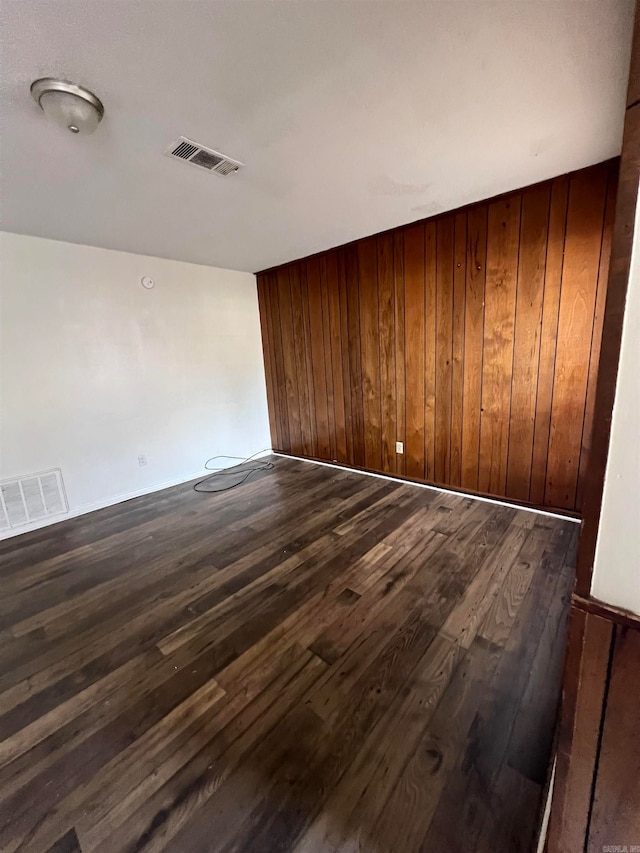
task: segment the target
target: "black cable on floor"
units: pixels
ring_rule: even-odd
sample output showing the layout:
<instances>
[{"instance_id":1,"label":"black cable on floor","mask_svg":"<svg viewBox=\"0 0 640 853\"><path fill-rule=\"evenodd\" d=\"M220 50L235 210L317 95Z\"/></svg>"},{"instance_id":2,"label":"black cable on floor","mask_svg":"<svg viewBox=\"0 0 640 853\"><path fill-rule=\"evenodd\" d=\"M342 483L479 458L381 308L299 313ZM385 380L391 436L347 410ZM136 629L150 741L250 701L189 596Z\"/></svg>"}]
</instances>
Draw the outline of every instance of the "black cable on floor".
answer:
<instances>
[{"instance_id":1,"label":"black cable on floor","mask_svg":"<svg viewBox=\"0 0 640 853\"><path fill-rule=\"evenodd\" d=\"M204 468L214 472L194 484L194 491L202 493L211 493L228 491L242 484L255 472L273 469L275 463L268 461L263 462L257 461L251 468L241 468L257 456L270 450L266 449L257 452L246 458L233 456L219 455L212 457L205 462ZM211 468L210 463L219 459L240 460L239 464L232 467L221 467ZM221 478L245 475L236 482L229 484L223 478L217 486L212 485L217 482L216 478ZM206 484L210 484L207 488L202 488Z\"/></svg>"}]
</instances>

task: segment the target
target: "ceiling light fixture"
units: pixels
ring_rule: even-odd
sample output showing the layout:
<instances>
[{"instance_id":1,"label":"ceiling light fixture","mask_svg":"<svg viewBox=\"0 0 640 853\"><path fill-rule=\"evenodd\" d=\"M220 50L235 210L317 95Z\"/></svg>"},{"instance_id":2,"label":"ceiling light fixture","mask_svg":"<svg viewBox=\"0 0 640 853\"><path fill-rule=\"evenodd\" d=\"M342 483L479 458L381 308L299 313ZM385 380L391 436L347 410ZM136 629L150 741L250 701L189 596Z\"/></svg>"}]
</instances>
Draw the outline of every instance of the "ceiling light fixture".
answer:
<instances>
[{"instance_id":1,"label":"ceiling light fixture","mask_svg":"<svg viewBox=\"0 0 640 853\"><path fill-rule=\"evenodd\" d=\"M53 78L42 78L35 81L31 86L31 93L45 114L59 125L75 134L87 135L95 131L104 114L104 108L102 102L90 91L73 83Z\"/></svg>"}]
</instances>

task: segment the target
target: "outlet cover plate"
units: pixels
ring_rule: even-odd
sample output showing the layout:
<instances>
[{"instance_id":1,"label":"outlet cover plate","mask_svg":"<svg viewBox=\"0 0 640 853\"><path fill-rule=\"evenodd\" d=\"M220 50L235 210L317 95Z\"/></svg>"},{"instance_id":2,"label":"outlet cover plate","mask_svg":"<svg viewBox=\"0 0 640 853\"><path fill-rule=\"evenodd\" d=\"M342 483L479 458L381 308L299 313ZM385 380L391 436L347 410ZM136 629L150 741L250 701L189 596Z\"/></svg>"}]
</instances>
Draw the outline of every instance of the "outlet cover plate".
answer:
<instances>
[{"instance_id":1,"label":"outlet cover plate","mask_svg":"<svg viewBox=\"0 0 640 853\"><path fill-rule=\"evenodd\" d=\"M404 449L403 442L399 441L396 441L396 453L398 454L402 454L404 453Z\"/></svg>"}]
</instances>

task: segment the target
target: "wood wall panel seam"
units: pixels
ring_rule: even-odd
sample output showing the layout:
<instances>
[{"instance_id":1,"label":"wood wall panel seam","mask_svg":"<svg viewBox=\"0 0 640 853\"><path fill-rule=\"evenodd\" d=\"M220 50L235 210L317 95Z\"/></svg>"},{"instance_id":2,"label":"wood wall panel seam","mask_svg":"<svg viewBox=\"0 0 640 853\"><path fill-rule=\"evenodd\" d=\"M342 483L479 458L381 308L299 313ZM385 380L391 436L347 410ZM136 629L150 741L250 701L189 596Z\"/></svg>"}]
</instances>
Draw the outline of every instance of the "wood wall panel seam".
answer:
<instances>
[{"instance_id":1,"label":"wood wall panel seam","mask_svg":"<svg viewBox=\"0 0 640 853\"><path fill-rule=\"evenodd\" d=\"M608 274L611 244L611 233L613 229L613 217L617 185L616 175L609 169L605 199L603 230L603 239L601 243L592 328L584 415L574 505L580 510L583 486L591 443L591 435L595 401L595 386L599 361L602 327L607 286L606 278Z\"/></svg>"},{"instance_id":2,"label":"wood wall panel seam","mask_svg":"<svg viewBox=\"0 0 640 853\"><path fill-rule=\"evenodd\" d=\"M485 322L485 350L481 412L480 465L479 489L494 494L506 495L506 474L510 408L511 404L511 368L514 339L515 303L515 284L517 280L517 258L519 247L521 208L521 194L517 193L510 198L503 198L489 206Z\"/></svg>"},{"instance_id":3,"label":"wood wall panel seam","mask_svg":"<svg viewBox=\"0 0 640 853\"><path fill-rule=\"evenodd\" d=\"M436 361L435 386L435 481L451 483L452 390L453 328L453 270L454 248L454 219L451 215L437 219L436 232Z\"/></svg>"},{"instance_id":4,"label":"wood wall panel seam","mask_svg":"<svg viewBox=\"0 0 640 853\"><path fill-rule=\"evenodd\" d=\"M283 364L285 387L285 394L287 401L288 426L292 452L299 454L303 452L302 439L302 427L300 421L300 393L298 385L298 375L295 360L291 285L289 267L277 272L276 281L277 307L278 314L281 319L280 327L283 356Z\"/></svg>"},{"instance_id":5,"label":"wood wall panel seam","mask_svg":"<svg viewBox=\"0 0 640 853\"><path fill-rule=\"evenodd\" d=\"M349 332L347 310L348 312L345 267L346 259L344 250L338 250L337 256L338 270L338 288L340 315L341 362L342 378L343 400L345 423L346 461L353 464L353 421L351 391L351 380L349 358Z\"/></svg>"},{"instance_id":6,"label":"wood wall panel seam","mask_svg":"<svg viewBox=\"0 0 640 853\"><path fill-rule=\"evenodd\" d=\"M509 462L511 443L513 401L514 393L514 370L516 361L517 334L519 293L522 289L520 271L521 255L523 239L523 204L524 193L520 193L520 211L518 245L516 265L514 306L513 333L513 345L511 355L509 410L507 438L506 463L505 478L505 493L510 495L509 474ZM517 457L520 458L522 449L518 448Z\"/></svg>"},{"instance_id":7,"label":"wood wall panel seam","mask_svg":"<svg viewBox=\"0 0 640 853\"><path fill-rule=\"evenodd\" d=\"M301 264L297 266L300 274L300 289L302 300L302 308L304 336L304 344L307 392L310 406L310 427L309 444L314 448L313 452L318 453L317 436L317 409L311 345L311 327L309 313L308 284L306 266Z\"/></svg>"},{"instance_id":8,"label":"wood wall panel seam","mask_svg":"<svg viewBox=\"0 0 640 853\"><path fill-rule=\"evenodd\" d=\"M585 848L592 848L591 841L591 833L593 812L597 786L605 723L607 716L608 699L611 686L611 679L618 629L615 625L611 625L611 639L609 647L605 677L604 689L602 698L601 711L595 748L593 771L593 778L591 784L589 803L587 815L585 841Z\"/></svg>"},{"instance_id":9,"label":"wood wall panel seam","mask_svg":"<svg viewBox=\"0 0 640 853\"><path fill-rule=\"evenodd\" d=\"M394 288L395 300L394 305L395 339L396 393L396 407L397 439L406 444L406 415L405 408L406 402L405 335L404 259L403 255L404 249L403 232L399 231L394 234ZM402 476L405 472L405 451L396 455L396 473Z\"/></svg>"},{"instance_id":10,"label":"wood wall panel seam","mask_svg":"<svg viewBox=\"0 0 640 853\"><path fill-rule=\"evenodd\" d=\"M332 459L336 459L336 416L333 386L333 352L331 342L330 318L329 312L327 262L333 253L328 253L320 258L320 278L323 354L324 379L327 399L327 423L329 447L329 454Z\"/></svg>"},{"instance_id":11,"label":"wood wall panel seam","mask_svg":"<svg viewBox=\"0 0 640 853\"><path fill-rule=\"evenodd\" d=\"M359 269L358 253L355 245L346 248L347 294L351 297L348 301L349 338L350 365L351 369L352 406L354 413L354 431L353 436L355 465L365 466L364 441L363 391L361 376L362 354L362 339L360 334Z\"/></svg>"},{"instance_id":12,"label":"wood wall panel seam","mask_svg":"<svg viewBox=\"0 0 640 853\"><path fill-rule=\"evenodd\" d=\"M424 268L423 272L424 292L424 316L422 320L425 347L424 358L423 407L424 449L424 475L427 480L436 480L436 403L437 399L436 376L437 339L438 335L437 316L437 224L434 219L422 225L424 240Z\"/></svg>"},{"instance_id":13,"label":"wood wall panel seam","mask_svg":"<svg viewBox=\"0 0 640 853\"><path fill-rule=\"evenodd\" d=\"M583 426L585 414L591 331L596 302L596 294L606 199L607 169L604 164L573 175L570 185L567 232L563 265L563 278L558 321L558 356L560 367L556 372L551 414L551 433L548 453L553 474L547 478L546 490L555 506L575 506L575 500ZM567 423L576 423L572 431L567 430ZM563 286L567 278L572 282L572 287Z\"/></svg>"},{"instance_id":14,"label":"wood wall panel seam","mask_svg":"<svg viewBox=\"0 0 640 853\"><path fill-rule=\"evenodd\" d=\"M419 225L404 232L405 340L405 472L408 476L425 478L426 449L425 444L427 433L425 429L425 357L426 351L425 328L425 294L425 226Z\"/></svg>"},{"instance_id":15,"label":"wood wall panel seam","mask_svg":"<svg viewBox=\"0 0 640 853\"><path fill-rule=\"evenodd\" d=\"M453 290L452 313L452 395L451 410L452 414L451 425L451 483L460 487L462 479L462 441L464 398L464 365L465 351L464 347L466 312L466 274L467 210L455 215L454 226Z\"/></svg>"},{"instance_id":16,"label":"wood wall panel seam","mask_svg":"<svg viewBox=\"0 0 640 853\"><path fill-rule=\"evenodd\" d=\"M524 500L530 500L533 462L534 425L537 408L537 397L544 290L550 197L550 186L546 184L525 192L522 197L521 236L518 263L518 284L516 294L516 310L514 328L514 341L509 439L507 466L507 495ZM523 231L527 236L526 241L522 239Z\"/></svg>"},{"instance_id":17,"label":"wood wall panel seam","mask_svg":"<svg viewBox=\"0 0 640 853\"><path fill-rule=\"evenodd\" d=\"M292 449L290 425L290 402L287 385L287 374L285 366L285 357L283 341L281 310L279 306L280 296L280 289L278 285L278 278L283 272L277 269L270 277L270 287L272 320L275 343L276 363L276 373L280 397L282 404L281 422L282 428L281 432L285 445L289 447L289 453Z\"/></svg>"},{"instance_id":18,"label":"wood wall panel seam","mask_svg":"<svg viewBox=\"0 0 640 853\"><path fill-rule=\"evenodd\" d=\"M530 465L531 475L529 481L529 500L532 501L532 494L534 486L534 475L536 440L536 429L540 384L540 375L542 367L542 363L544 319L544 308L546 299L547 281L547 265L549 250L549 236L551 224L551 209L553 194L553 185L549 185L549 197L547 215L547 222L545 254L544 265L544 273L542 285L542 294L540 310L540 325L539 329L540 339L538 350L538 359L536 373L535 404L535 410L534 419L532 427L532 436Z\"/></svg>"},{"instance_id":19,"label":"wood wall panel seam","mask_svg":"<svg viewBox=\"0 0 640 853\"><path fill-rule=\"evenodd\" d=\"M552 184L549 226L549 234L558 232L561 236L561 247L559 251L550 238L547 247L544 294L540 371L542 364L542 347L546 344L547 365L550 369L550 375L546 382L542 406L537 410L534 428L534 459L532 465L532 486L530 492L530 500L544 504L548 469L548 454L551 426L551 411L557 364L557 339L558 317L562 287L562 277L568 206L569 176L564 176ZM549 255L550 249L555 256L556 268L553 273L555 279L553 286L557 293L551 290L549 278ZM554 300L554 310L550 318L547 303L547 293L551 291L549 298ZM556 217L552 219L554 193L558 200ZM546 337L544 331L546 320L550 323ZM539 374L537 395L540 396L540 376ZM556 228L552 230L552 221ZM536 445L536 436L540 437ZM538 451L536 464L536 446Z\"/></svg>"}]
</instances>

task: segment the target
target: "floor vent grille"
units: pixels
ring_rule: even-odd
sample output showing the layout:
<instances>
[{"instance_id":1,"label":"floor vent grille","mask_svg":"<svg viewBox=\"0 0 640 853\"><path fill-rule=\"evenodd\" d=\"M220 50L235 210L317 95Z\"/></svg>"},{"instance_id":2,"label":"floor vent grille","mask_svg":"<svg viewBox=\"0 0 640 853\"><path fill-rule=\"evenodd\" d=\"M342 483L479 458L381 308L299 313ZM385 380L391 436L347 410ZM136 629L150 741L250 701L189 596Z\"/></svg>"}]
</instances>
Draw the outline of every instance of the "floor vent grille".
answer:
<instances>
[{"instance_id":1,"label":"floor vent grille","mask_svg":"<svg viewBox=\"0 0 640 853\"><path fill-rule=\"evenodd\" d=\"M69 512L60 468L49 471L17 478L0 481L0 531L18 527L53 516L61 515Z\"/></svg>"}]
</instances>

